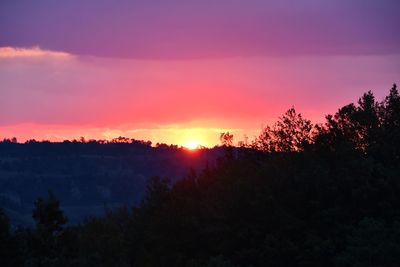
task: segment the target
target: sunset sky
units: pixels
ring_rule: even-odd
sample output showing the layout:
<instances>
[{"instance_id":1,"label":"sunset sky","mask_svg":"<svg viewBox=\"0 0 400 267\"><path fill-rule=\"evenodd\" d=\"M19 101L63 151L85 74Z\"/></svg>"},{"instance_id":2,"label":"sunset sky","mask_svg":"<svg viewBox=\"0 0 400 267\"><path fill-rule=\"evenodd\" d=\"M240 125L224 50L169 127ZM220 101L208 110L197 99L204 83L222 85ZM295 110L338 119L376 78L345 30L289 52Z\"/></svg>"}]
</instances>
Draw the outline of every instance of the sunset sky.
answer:
<instances>
[{"instance_id":1,"label":"sunset sky","mask_svg":"<svg viewBox=\"0 0 400 267\"><path fill-rule=\"evenodd\" d=\"M400 81L400 0L308 0L300 1L278 0L167 0L84 0L57 1L53 0L0 0L0 138L16 137L21 141L34 138L38 139L59 140L79 138L109 139L120 136L183 145L195 142L207 146L217 145L220 132L229 131L235 135L235 142L243 139L244 133L250 138L259 133L262 126L270 123L292 106L314 122L322 122L326 114L335 112L339 107L354 101L368 90L372 90L380 101L393 84Z\"/></svg>"}]
</instances>

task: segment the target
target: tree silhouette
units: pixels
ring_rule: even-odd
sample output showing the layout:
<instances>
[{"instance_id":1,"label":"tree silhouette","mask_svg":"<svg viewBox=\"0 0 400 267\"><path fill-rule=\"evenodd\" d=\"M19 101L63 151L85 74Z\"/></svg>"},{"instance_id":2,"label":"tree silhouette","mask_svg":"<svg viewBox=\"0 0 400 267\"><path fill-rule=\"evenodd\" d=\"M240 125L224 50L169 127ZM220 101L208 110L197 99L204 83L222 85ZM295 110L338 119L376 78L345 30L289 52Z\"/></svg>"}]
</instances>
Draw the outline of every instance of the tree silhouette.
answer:
<instances>
[{"instance_id":1,"label":"tree silhouette","mask_svg":"<svg viewBox=\"0 0 400 267\"><path fill-rule=\"evenodd\" d=\"M46 199L41 198L41 197L36 200L34 204L34 208L32 214L32 216L36 223L36 226L39 232L46 236L56 236L60 234L63 229L64 224L67 222L67 218L65 217L63 212L60 207L59 201L50 190Z\"/></svg>"},{"instance_id":2,"label":"tree silhouette","mask_svg":"<svg viewBox=\"0 0 400 267\"><path fill-rule=\"evenodd\" d=\"M227 147L233 146L233 134L231 134L228 132L224 132L220 133L220 138L219 136L220 141L223 146L229 146Z\"/></svg>"},{"instance_id":3,"label":"tree silhouette","mask_svg":"<svg viewBox=\"0 0 400 267\"><path fill-rule=\"evenodd\" d=\"M305 146L311 143L313 138L313 125L310 120L304 119L300 113L297 114L293 106L282 116L279 119L272 127L268 126L263 129L261 134L254 142L254 147L260 150L268 152L282 152L299 151L303 150Z\"/></svg>"},{"instance_id":4,"label":"tree silhouette","mask_svg":"<svg viewBox=\"0 0 400 267\"><path fill-rule=\"evenodd\" d=\"M11 231L10 221L8 217L6 215L3 209L0 208L0 262L1 266L8 267L14 266L15 262L15 257L18 257L16 249L12 238Z\"/></svg>"},{"instance_id":5,"label":"tree silhouette","mask_svg":"<svg viewBox=\"0 0 400 267\"><path fill-rule=\"evenodd\" d=\"M393 84L392 88L390 90L389 94L385 99L383 104L384 108L384 114L383 114L386 123L391 123L396 126L400 126L400 96L396 84Z\"/></svg>"}]
</instances>

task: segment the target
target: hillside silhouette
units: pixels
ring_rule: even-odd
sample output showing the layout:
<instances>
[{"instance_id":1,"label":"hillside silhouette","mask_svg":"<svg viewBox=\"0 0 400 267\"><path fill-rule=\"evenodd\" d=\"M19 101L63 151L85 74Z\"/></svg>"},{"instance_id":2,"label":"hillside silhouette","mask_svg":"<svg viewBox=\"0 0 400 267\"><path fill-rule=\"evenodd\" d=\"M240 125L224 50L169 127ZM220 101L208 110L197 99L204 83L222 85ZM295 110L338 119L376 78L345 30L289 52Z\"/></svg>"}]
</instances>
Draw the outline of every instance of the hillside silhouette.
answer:
<instances>
[{"instance_id":1,"label":"hillside silhouette","mask_svg":"<svg viewBox=\"0 0 400 267\"><path fill-rule=\"evenodd\" d=\"M3 266L183 266L191 267L236 266L398 266L400 260L400 98L397 86L393 85L386 98L378 102L371 91L366 93L356 102L342 107L333 115L328 115L324 124L315 125L291 108L273 125L266 127L255 140L237 147L232 146L232 136L228 133L221 134L224 153L212 164L191 171L182 179L165 180L166 175L152 176L147 182L143 198L132 207L111 208L104 216L87 218L82 224L67 225L62 202L51 192L36 200L32 212L35 226L13 230L4 212L0 212L0 244L9 244L0 248ZM49 158L61 157L65 153L64 148L71 145L69 153L79 161L85 153L79 151L91 148L97 156L104 145L90 144L67 144L49 153ZM25 153L30 153L32 160L37 151L32 144L19 145L3 141L2 147L8 147L10 162L18 152L23 163ZM118 155L130 146L109 146ZM117 163L106 158L100 165ZM178 166L186 166L183 161L173 162ZM166 158L172 157L173 150L166 152Z\"/></svg>"},{"instance_id":2,"label":"hillside silhouette","mask_svg":"<svg viewBox=\"0 0 400 267\"><path fill-rule=\"evenodd\" d=\"M223 154L223 148L207 149L202 149L192 152L174 145L158 144L151 146L151 142L146 142L120 137L110 141L88 140L83 139L56 143L31 140L22 144L13 139L0 141L0 207L6 209L14 225L33 223L31 215L34 200L39 196L47 194L48 190L52 190L62 203L67 215L73 223L81 222L85 217L92 215L102 215L107 208L118 206L137 204L143 196L148 178L157 175L170 178L172 182L183 177L192 169L199 171L208 164L214 164L216 158Z\"/></svg>"}]
</instances>

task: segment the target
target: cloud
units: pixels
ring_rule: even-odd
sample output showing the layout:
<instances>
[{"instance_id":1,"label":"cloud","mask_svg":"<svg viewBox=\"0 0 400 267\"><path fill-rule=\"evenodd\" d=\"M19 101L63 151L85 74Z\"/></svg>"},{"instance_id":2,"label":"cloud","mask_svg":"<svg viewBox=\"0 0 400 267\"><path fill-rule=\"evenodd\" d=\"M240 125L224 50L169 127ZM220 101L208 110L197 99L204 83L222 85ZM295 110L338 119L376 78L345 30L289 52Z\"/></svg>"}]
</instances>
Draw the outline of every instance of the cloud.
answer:
<instances>
[{"instance_id":1,"label":"cloud","mask_svg":"<svg viewBox=\"0 0 400 267\"><path fill-rule=\"evenodd\" d=\"M31 1L16 1L0 1L0 46L27 46L38 45L47 49L66 51L72 54L141 59L190 59L247 56L350 55L384 55L400 53L400 37L398 33L400 2L397 0L364 1L362 0L305 0L301 1L263 0L247 0L159 1L122 0L116 4L112 1L82 0L56 1L51 0Z\"/></svg>"},{"instance_id":2,"label":"cloud","mask_svg":"<svg viewBox=\"0 0 400 267\"><path fill-rule=\"evenodd\" d=\"M27 48L5 47L0 47L0 59L9 58L41 58L46 57L64 59L71 58L72 56L71 54L64 52L45 50L41 49L40 47L36 46L37 47Z\"/></svg>"}]
</instances>

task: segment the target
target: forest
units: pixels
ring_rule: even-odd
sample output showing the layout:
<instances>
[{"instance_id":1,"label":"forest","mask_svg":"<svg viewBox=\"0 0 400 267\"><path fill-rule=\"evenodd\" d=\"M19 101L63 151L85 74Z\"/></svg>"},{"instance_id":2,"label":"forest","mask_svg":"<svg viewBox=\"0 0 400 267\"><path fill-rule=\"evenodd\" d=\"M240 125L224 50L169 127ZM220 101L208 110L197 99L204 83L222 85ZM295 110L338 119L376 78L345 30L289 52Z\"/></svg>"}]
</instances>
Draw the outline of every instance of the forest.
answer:
<instances>
[{"instance_id":1,"label":"forest","mask_svg":"<svg viewBox=\"0 0 400 267\"><path fill-rule=\"evenodd\" d=\"M221 133L221 152L214 155L216 159L209 164L193 169L183 177L151 176L144 187L145 192L139 201L111 207L102 215L89 217L78 223L70 223L56 192L49 192L35 197L31 214L34 225L17 225L11 223L6 209L0 210L0 263L1 267L16 266L122 266L240 267L283 266L376 266L399 266L400 260L400 96L395 83L385 98L379 102L371 91L361 96L358 101L339 108L335 114L326 116L324 124L314 124L292 108L282 115L275 124L265 127L255 140L234 146L231 133ZM1 145L1 149L14 153L24 148L26 153L35 153L34 144L16 144L9 140ZM90 149L86 144L68 144L70 149L60 146L53 156L61 158L77 149ZM108 144L95 144L95 148L100 149ZM119 147L114 144L113 149L119 154ZM167 161L174 165L180 161Z\"/></svg>"},{"instance_id":2,"label":"forest","mask_svg":"<svg viewBox=\"0 0 400 267\"><path fill-rule=\"evenodd\" d=\"M147 178L157 175L170 178L172 183L176 180L186 175L190 169L200 171L208 164L212 165L219 156L223 155L224 148L220 147L191 151L175 145L157 144L120 137L108 141L102 140L86 140L82 138L78 140L56 142L29 140L24 143L19 143L14 139L6 139L0 142L0 205L7 213L13 226L33 224L32 211L34 200L39 196L45 195L51 189L61 203L69 222L74 224L82 222L85 217L103 215L107 208L138 204L144 195Z\"/></svg>"}]
</instances>

